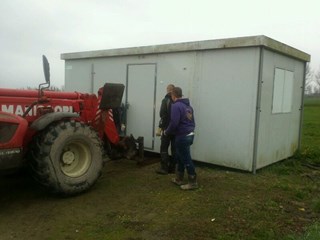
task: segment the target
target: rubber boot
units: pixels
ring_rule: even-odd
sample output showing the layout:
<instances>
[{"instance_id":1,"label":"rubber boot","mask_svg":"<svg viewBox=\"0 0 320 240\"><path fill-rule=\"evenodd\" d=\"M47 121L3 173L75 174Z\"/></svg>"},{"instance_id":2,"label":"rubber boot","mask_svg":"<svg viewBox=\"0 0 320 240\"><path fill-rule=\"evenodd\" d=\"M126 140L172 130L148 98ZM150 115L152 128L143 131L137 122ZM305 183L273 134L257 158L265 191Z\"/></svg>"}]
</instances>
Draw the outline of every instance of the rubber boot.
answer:
<instances>
[{"instance_id":1,"label":"rubber boot","mask_svg":"<svg viewBox=\"0 0 320 240\"><path fill-rule=\"evenodd\" d=\"M197 178L196 175L188 175L188 183L180 186L181 189L184 190L188 190L197 189L198 187L197 181L196 178Z\"/></svg>"},{"instance_id":2,"label":"rubber boot","mask_svg":"<svg viewBox=\"0 0 320 240\"><path fill-rule=\"evenodd\" d=\"M185 173L176 171L176 177L171 179L171 182L179 186L183 185L183 182L184 174Z\"/></svg>"},{"instance_id":3,"label":"rubber boot","mask_svg":"<svg viewBox=\"0 0 320 240\"><path fill-rule=\"evenodd\" d=\"M160 168L156 170L156 173L163 175L167 175L168 173L168 163L169 157L168 153L161 153L161 155Z\"/></svg>"}]
</instances>

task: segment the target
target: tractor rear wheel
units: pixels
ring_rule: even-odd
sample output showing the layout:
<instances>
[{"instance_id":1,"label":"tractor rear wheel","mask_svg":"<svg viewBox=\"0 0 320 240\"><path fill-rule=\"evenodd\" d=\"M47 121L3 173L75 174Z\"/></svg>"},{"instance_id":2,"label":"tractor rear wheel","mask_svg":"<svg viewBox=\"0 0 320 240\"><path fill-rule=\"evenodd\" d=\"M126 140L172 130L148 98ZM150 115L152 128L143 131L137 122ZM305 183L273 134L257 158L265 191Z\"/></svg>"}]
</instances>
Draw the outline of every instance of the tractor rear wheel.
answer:
<instances>
[{"instance_id":1,"label":"tractor rear wheel","mask_svg":"<svg viewBox=\"0 0 320 240\"><path fill-rule=\"evenodd\" d=\"M74 195L86 191L96 182L100 175L103 165L101 142L96 133L92 128L79 122L71 121L63 121L49 127L36 137L35 141L31 149L30 165L35 178L38 182L50 190L55 193L66 195Z\"/></svg>"}]
</instances>

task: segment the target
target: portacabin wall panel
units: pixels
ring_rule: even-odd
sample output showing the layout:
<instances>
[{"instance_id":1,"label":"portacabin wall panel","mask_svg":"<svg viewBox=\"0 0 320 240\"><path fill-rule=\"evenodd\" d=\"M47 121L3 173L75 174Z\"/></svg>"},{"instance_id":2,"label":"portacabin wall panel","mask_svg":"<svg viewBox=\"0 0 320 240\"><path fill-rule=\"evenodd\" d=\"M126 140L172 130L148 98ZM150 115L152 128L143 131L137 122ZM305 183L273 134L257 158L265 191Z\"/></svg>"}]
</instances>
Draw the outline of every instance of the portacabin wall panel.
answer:
<instances>
[{"instance_id":1,"label":"portacabin wall panel","mask_svg":"<svg viewBox=\"0 0 320 240\"><path fill-rule=\"evenodd\" d=\"M157 64L157 84L156 88L157 90L155 107L156 111L155 126L157 127L160 119L159 114L162 99L166 94L166 88L168 84L173 84L182 88L184 97L188 97L190 99L192 106L196 109L197 100L197 96L194 95L194 87L193 89L194 81L194 59L196 55L196 52L182 52L178 53L171 53L159 54L155 55ZM160 146L160 138L155 136L155 151L159 152ZM192 157L195 157L192 149Z\"/></svg>"},{"instance_id":2,"label":"portacabin wall panel","mask_svg":"<svg viewBox=\"0 0 320 240\"><path fill-rule=\"evenodd\" d=\"M100 58L96 59L93 61L95 74L94 77L94 87L96 90L101 86L103 86L105 82L126 84L126 71L128 59L128 57L114 57L112 58Z\"/></svg>"},{"instance_id":3,"label":"portacabin wall panel","mask_svg":"<svg viewBox=\"0 0 320 240\"><path fill-rule=\"evenodd\" d=\"M302 90L302 85L304 77L303 68L304 70L304 62L264 49L263 70L262 79L263 81L261 95L261 111L260 115L257 157L257 169L261 168L270 164L289 157L292 156L298 147L299 139L299 131ZM283 72L284 76L282 95L282 107L273 112L274 93L275 85L277 81L278 72ZM276 69L282 69L280 71Z\"/></svg>"},{"instance_id":4,"label":"portacabin wall panel","mask_svg":"<svg viewBox=\"0 0 320 240\"><path fill-rule=\"evenodd\" d=\"M65 65L65 90L68 91L89 92L90 92L91 86L91 62L85 59L81 60L66 60Z\"/></svg>"},{"instance_id":5,"label":"portacabin wall panel","mask_svg":"<svg viewBox=\"0 0 320 240\"><path fill-rule=\"evenodd\" d=\"M199 117L196 121L196 130L197 134L194 149L196 158L201 161L250 171L252 167L254 135L256 105L259 63L259 48L245 48L241 49L231 49L215 51L206 51L196 60L202 62L199 65L198 82L199 90L196 95L200 102L199 106L195 110Z\"/></svg>"}]
</instances>

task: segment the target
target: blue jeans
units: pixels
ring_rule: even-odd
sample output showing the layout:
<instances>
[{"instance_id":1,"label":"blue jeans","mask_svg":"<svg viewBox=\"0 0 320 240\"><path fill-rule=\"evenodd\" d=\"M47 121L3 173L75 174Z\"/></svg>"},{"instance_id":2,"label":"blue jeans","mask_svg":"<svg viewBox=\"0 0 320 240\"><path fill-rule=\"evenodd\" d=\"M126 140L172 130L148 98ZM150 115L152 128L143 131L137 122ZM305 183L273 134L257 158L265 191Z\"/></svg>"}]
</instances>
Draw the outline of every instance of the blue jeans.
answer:
<instances>
[{"instance_id":1,"label":"blue jeans","mask_svg":"<svg viewBox=\"0 0 320 240\"><path fill-rule=\"evenodd\" d=\"M175 158L176 156L176 161L178 165L178 172L183 173L186 168L188 175L196 175L195 169L191 156L190 151L190 147L193 143L194 138L194 134L189 136L176 136L175 141L176 153Z\"/></svg>"}]
</instances>

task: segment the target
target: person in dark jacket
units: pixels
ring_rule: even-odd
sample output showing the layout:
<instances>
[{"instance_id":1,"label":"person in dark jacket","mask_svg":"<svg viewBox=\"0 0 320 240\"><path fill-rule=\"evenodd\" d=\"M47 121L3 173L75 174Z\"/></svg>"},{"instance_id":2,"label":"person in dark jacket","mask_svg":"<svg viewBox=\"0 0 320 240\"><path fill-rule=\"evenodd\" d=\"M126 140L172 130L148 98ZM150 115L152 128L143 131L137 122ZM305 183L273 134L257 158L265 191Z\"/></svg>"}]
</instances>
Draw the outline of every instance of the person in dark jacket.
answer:
<instances>
[{"instance_id":1,"label":"person in dark jacket","mask_svg":"<svg viewBox=\"0 0 320 240\"><path fill-rule=\"evenodd\" d=\"M178 87L175 87L172 92L171 95L174 102L171 107L171 115L170 122L167 128L163 134L168 135L172 134L175 135L176 159L178 165L176 173L176 177L172 179L172 182L180 186L184 190L189 190L198 188L197 177L195 170L194 164L192 160L190 150L190 146L193 144L195 124L193 107L191 107L190 102L188 98L182 98L182 89ZM185 169L188 174L188 183L184 184L183 180Z\"/></svg>"},{"instance_id":2,"label":"person in dark jacket","mask_svg":"<svg viewBox=\"0 0 320 240\"><path fill-rule=\"evenodd\" d=\"M171 93L175 85L171 84L170 83L167 87L167 93L163 99L161 103L160 112L160 119L159 126L157 134L159 136L161 136L161 140L160 151L161 157L160 168L156 170L156 173L165 175L166 174L175 172L175 168L176 164L174 155L175 155L174 139L174 135L168 134L170 135L164 135L163 132L168 126L170 121L171 109L171 105L173 101L171 97ZM172 156L169 155L169 146L171 146L171 154Z\"/></svg>"}]
</instances>

